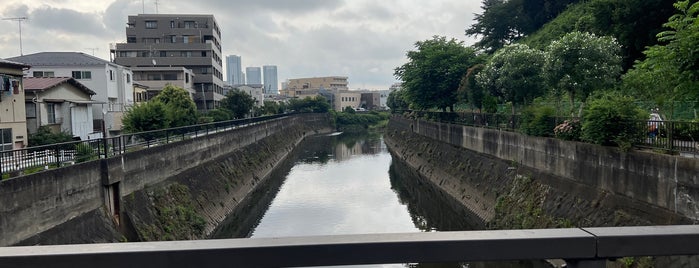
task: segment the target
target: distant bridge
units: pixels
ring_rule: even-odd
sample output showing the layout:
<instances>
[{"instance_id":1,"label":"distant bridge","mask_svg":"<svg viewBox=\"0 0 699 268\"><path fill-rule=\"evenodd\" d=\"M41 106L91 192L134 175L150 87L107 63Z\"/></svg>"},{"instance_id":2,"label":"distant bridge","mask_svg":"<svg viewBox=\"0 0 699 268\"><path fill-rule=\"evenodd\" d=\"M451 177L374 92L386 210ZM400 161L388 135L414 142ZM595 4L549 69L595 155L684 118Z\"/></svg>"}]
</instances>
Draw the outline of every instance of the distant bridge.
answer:
<instances>
[{"instance_id":1,"label":"distant bridge","mask_svg":"<svg viewBox=\"0 0 699 268\"><path fill-rule=\"evenodd\" d=\"M526 260L549 259L565 259L570 267L598 268L605 267L606 260L623 257L640 256L699 255L699 225L680 225L674 226L618 227L522 230L372 234L274 238L236 239L98 244L20 247L0 247L0 263L4 267L151 267L284 267L394 263L415 263Z\"/></svg>"}]
</instances>

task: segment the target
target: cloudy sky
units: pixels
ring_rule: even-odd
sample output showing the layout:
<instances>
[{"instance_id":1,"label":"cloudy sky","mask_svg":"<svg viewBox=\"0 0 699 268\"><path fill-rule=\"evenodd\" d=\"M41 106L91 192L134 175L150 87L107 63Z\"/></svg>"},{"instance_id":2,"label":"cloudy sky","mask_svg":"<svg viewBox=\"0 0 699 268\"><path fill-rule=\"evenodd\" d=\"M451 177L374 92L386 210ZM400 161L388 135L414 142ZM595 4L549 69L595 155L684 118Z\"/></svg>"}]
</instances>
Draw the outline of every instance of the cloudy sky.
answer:
<instances>
[{"instance_id":1,"label":"cloudy sky","mask_svg":"<svg viewBox=\"0 0 699 268\"><path fill-rule=\"evenodd\" d=\"M88 53L109 60L109 43L125 43L125 28L128 15L157 12L163 14L213 14L219 23L222 33L223 56L234 54L242 56L243 66L278 65L279 82L291 78L340 75L349 77L350 88L386 89L396 81L392 70L406 62L405 53L413 48L414 42L440 35L461 40L468 46L475 40L465 36L464 31L472 22L475 13L481 13L479 0L384 0L187 0L159 0L157 6L155 0L4 0L0 10L1 18L28 17L22 24L23 54L50 51L74 51ZM19 56L19 30L17 21L1 20L0 27L0 58Z\"/></svg>"}]
</instances>

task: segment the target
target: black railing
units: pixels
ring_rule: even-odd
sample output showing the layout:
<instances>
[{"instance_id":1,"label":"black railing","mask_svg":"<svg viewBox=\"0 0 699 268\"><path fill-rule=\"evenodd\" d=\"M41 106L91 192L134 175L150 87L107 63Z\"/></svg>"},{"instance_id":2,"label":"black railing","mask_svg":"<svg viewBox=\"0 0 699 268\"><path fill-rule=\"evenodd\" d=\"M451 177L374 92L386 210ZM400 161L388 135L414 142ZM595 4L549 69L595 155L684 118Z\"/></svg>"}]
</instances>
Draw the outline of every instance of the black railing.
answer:
<instances>
[{"instance_id":1,"label":"black railing","mask_svg":"<svg viewBox=\"0 0 699 268\"><path fill-rule=\"evenodd\" d=\"M567 120L583 120L569 117L545 117L543 123L539 122L536 126L546 126L546 129L530 129L535 127L523 123L522 116L518 114L514 115L465 112L440 112L424 111L404 110L394 112L409 118L422 119L445 123L465 125L469 126L491 128L517 132L538 136L555 137L554 128ZM646 148L657 149L677 153L699 154L699 122L677 121L644 121L636 121L638 132L634 137L644 137L637 140L634 145L640 148Z\"/></svg>"},{"instance_id":2,"label":"black railing","mask_svg":"<svg viewBox=\"0 0 699 268\"><path fill-rule=\"evenodd\" d=\"M289 114L275 115L217 122L151 131L124 134L113 137L81 141L70 142L31 147L9 151L0 151L0 173L4 178L17 176L21 174L28 174L43 170L104 158L108 158L129 152L160 145L194 138L202 136L283 117Z\"/></svg>"}]
</instances>

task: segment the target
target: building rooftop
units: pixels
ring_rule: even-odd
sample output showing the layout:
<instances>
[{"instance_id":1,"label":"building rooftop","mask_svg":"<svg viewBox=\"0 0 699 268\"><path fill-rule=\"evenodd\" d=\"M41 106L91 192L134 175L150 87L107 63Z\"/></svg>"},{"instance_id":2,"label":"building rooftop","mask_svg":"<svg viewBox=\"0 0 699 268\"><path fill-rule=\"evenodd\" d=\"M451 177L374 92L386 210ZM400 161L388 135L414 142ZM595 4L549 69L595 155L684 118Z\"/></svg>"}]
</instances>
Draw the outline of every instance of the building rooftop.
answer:
<instances>
[{"instance_id":1,"label":"building rooftop","mask_svg":"<svg viewBox=\"0 0 699 268\"><path fill-rule=\"evenodd\" d=\"M26 68L30 67L29 65L22 63L8 60L2 59L0 59L0 65L8 65L10 66L22 68Z\"/></svg>"},{"instance_id":2,"label":"building rooftop","mask_svg":"<svg viewBox=\"0 0 699 268\"><path fill-rule=\"evenodd\" d=\"M69 77L42 77L38 78L26 77L23 80L23 87L26 92L42 91L53 88L64 83L68 83L74 86L89 95L95 95L96 93L73 78Z\"/></svg>"},{"instance_id":3,"label":"building rooftop","mask_svg":"<svg viewBox=\"0 0 699 268\"><path fill-rule=\"evenodd\" d=\"M80 52L41 52L37 53L31 54L10 58L7 58L10 60L30 65L35 67L42 66L95 66L99 65L110 64L110 62L97 57Z\"/></svg>"}]
</instances>

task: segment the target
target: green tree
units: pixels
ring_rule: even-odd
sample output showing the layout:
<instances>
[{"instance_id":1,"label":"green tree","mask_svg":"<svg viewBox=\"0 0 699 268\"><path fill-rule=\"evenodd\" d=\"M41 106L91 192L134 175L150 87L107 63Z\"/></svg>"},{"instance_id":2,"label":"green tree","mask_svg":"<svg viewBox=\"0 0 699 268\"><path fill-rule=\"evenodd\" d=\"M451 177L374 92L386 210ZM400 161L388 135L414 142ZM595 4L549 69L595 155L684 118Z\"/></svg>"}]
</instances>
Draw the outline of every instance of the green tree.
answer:
<instances>
[{"instance_id":1,"label":"green tree","mask_svg":"<svg viewBox=\"0 0 699 268\"><path fill-rule=\"evenodd\" d=\"M492 53L508 44L512 43L531 33L535 32L546 23L555 18L560 13L570 4L578 2L580 0L482 0L482 7L483 13L474 15L476 23L472 24L466 31L466 36L479 36L482 38L474 45L490 53Z\"/></svg>"},{"instance_id":2,"label":"green tree","mask_svg":"<svg viewBox=\"0 0 699 268\"><path fill-rule=\"evenodd\" d=\"M409 109L409 105L407 101L405 100L404 95L404 90L402 89L397 89L399 90L394 90L390 92L387 98L387 105L390 109L395 110L404 110Z\"/></svg>"},{"instance_id":3,"label":"green tree","mask_svg":"<svg viewBox=\"0 0 699 268\"><path fill-rule=\"evenodd\" d=\"M207 114L207 116L212 118L214 122L215 122L225 121L233 119L232 118L231 112L226 109L220 108L216 108L218 109L210 110Z\"/></svg>"},{"instance_id":4,"label":"green tree","mask_svg":"<svg viewBox=\"0 0 699 268\"><path fill-rule=\"evenodd\" d=\"M221 107L228 110L231 114L234 119L239 119L244 118L247 114L251 112L255 102L252 96L245 92L237 89L235 89L228 92L226 96L221 100Z\"/></svg>"},{"instance_id":5,"label":"green tree","mask_svg":"<svg viewBox=\"0 0 699 268\"><path fill-rule=\"evenodd\" d=\"M458 99L462 102L469 103L473 109L482 110L483 106L483 100L485 93L485 89L476 82L476 77L486 66L482 64L478 64L468 69L466 75L464 75L460 83L459 88L457 93Z\"/></svg>"},{"instance_id":6,"label":"green tree","mask_svg":"<svg viewBox=\"0 0 699 268\"><path fill-rule=\"evenodd\" d=\"M59 143L68 142L73 140L73 136L71 134L64 132L53 133L48 126L42 126L38 128L37 133L29 135L28 142L30 147Z\"/></svg>"},{"instance_id":7,"label":"green tree","mask_svg":"<svg viewBox=\"0 0 699 268\"><path fill-rule=\"evenodd\" d=\"M612 87L618 79L621 71L620 47L612 37L599 37L589 33L572 32L551 43L546 51L542 74L547 84L560 96L560 92L568 92L572 108L576 99L584 102L590 94L596 90L604 89ZM570 114L573 114L573 107Z\"/></svg>"},{"instance_id":8,"label":"green tree","mask_svg":"<svg viewBox=\"0 0 699 268\"><path fill-rule=\"evenodd\" d=\"M617 145L626 150L630 148L633 143L641 141L645 137L647 125L644 123L638 124L648 119L648 113L638 107L634 98L615 92L603 92L591 98L589 105L584 109L581 137L583 141L604 145Z\"/></svg>"},{"instance_id":9,"label":"green tree","mask_svg":"<svg viewBox=\"0 0 699 268\"><path fill-rule=\"evenodd\" d=\"M293 111L307 113L311 112L318 113L327 113L330 109L330 105L328 101L324 97L319 95L314 97L306 97L303 99L291 99L288 105L288 109Z\"/></svg>"},{"instance_id":10,"label":"green tree","mask_svg":"<svg viewBox=\"0 0 699 268\"><path fill-rule=\"evenodd\" d=\"M456 95L461 78L467 72L468 68L478 63L481 59L473 48L464 47L462 42L452 39L448 40L444 37L434 36L433 39L415 42L416 51L407 51L408 62L395 69L394 75L403 82L404 98L417 109L439 108L446 112L446 108L452 109L457 100Z\"/></svg>"},{"instance_id":11,"label":"green tree","mask_svg":"<svg viewBox=\"0 0 699 268\"><path fill-rule=\"evenodd\" d=\"M152 100L164 104L170 123L169 127L176 127L192 125L196 124L198 120L198 116L196 106L189 93L185 89L168 84L163 89L163 90Z\"/></svg>"},{"instance_id":12,"label":"green tree","mask_svg":"<svg viewBox=\"0 0 699 268\"><path fill-rule=\"evenodd\" d=\"M170 117L168 114L166 106L162 103L158 101L149 101L133 107L126 112L122 120L125 130L130 133L134 133L168 128L170 125ZM144 138L148 140L156 137L151 135Z\"/></svg>"},{"instance_id":13,"label":"green tree","mask_svg":"<svg viewBox=\"0 0 699 268\"><path fill-rule=\"evenodd\" d=\"M281 110L281 105L275 101L264 101L264 106L263 104L262 110L265 115L272 115L276 114L283 113L283 110Z\"/></svg>"},{"instance_id":14,"label":"green tree","mask_svg":"<svg viewBox=\"0 0 699 268\"><path fill-rule=\"evenodd\" d=\"M476 80L481 88L494 88L497 92L493 95L503 96L504 100L513 103L513 105L525 105L531 103L533 99L545 94L544 85L541 78L541 72L544 61L544 52L530 48L526 45L522 44L515 44L509 45L497 51L486 65L484 69L476 75Z\"/></svg>"},{"instance_id":15,"label":"green tree","mask_svg":"<svg viewBox=\"0 0 699 268\"><path fill-rule=\"evenodd\" d=\"M654 99L657 104L662 106L667 101L699 101L699 48L699 21L696 17L699 13L699 2L693 1L679 1L674 4L678 13L669 18L668 22L663 25L670 29L657 35L661 44L650 47L644 52L647 58L635 64L633 69L624 76L623 83L626 92L648 99Z\"/></svg>"}]
</instances>

